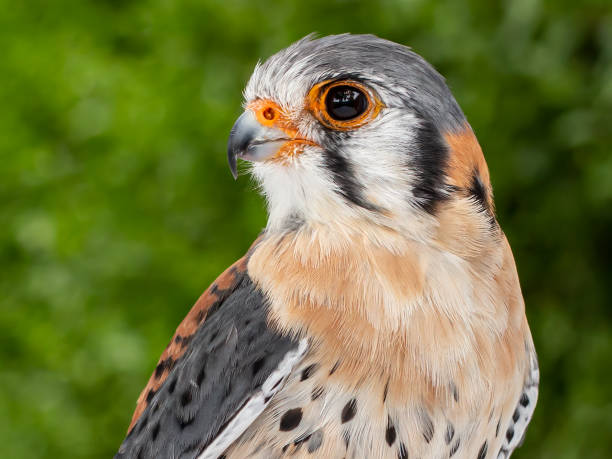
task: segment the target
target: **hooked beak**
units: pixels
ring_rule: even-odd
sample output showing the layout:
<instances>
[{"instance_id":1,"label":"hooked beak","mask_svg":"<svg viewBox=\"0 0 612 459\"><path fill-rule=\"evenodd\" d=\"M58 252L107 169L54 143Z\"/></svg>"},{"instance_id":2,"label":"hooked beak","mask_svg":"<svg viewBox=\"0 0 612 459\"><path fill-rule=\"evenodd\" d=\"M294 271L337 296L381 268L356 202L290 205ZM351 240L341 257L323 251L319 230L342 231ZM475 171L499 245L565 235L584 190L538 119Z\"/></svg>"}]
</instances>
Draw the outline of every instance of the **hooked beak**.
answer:
<instances>
[{"instance_id":1,"label":"hooked beak","mask_svg":"<svg viewBox=\"0 0 612 459\"><path fill-rule=\"evenodd\" d=\"M231 130L228 142L227 153L228 161L230 169L234 178L237 179L237 158L255 162L259 161L263 161L275 155L282 145L291 140L283 130L273 127L266 127L259 123L253 111L248 109L237 119Z\"/></svg>"}]
</instances>

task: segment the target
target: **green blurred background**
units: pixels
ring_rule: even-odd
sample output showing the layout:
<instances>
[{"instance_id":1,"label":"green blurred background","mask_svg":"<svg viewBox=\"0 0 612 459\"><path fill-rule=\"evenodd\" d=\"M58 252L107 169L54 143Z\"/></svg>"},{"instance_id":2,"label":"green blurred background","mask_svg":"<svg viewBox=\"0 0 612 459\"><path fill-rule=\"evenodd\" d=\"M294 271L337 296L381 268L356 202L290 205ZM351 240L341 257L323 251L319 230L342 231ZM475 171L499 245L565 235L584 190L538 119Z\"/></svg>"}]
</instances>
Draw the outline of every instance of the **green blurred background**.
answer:
<instances>
[{"instance_id":1,"label":"green blurred background","mask_svg":"<svg viewBox=\"0 0 612 459\"><path fill-rule=\"evenodd\" d=\"M174 330L197 297L224 268L243 254L265 223L265 209L250 180L243 176L235 183L226 167L225 146L230 127L241 110L241 91L257 60L266 57L308 33L370 32L413 47L445 75L476 132L490 164L500 221L514 249L542 371L540 402L519 458L604 458L612 456L611 345L612 152L612 4L609 0L573 1L404 1L358 2L331 0L283 2L184 0L0 1L0 458L112 457L125 433L136 399Z\"/></svg>"}]
</instances>

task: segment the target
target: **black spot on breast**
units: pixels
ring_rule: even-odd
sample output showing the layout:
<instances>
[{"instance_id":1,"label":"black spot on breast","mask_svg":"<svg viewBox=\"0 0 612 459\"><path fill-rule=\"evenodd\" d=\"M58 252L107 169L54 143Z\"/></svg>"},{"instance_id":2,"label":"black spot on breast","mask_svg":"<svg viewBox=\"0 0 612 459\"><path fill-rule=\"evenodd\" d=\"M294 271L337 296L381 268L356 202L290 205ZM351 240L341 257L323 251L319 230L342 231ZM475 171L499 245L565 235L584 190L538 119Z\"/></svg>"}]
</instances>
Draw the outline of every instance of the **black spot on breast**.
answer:
<instances>
[{"instance_id":1,"label":"black spot on breast","mask_svg":"<svg viewBox=\"0 0 612 459\"><path fill-rule=\"evenodd\" d=\"M147 394L146 399L147 403L149 403L155 395L156 391L152 389L151 388Z\"/></svg>"},{"instance_id":2,"label":"black spot on breast","mask_svg":"<svg viewBox=\"0 0 612 459\"><path fill-rule=\"evenodd\" d=\"M159 423L156 423L152 429L151 432L151 437L152 441L155 441L159 433L160 427Z\"/></svg>"},{"instance_id":3,"label":"black spot on breast","mask_svg":"<svg viewBox=\"0 0 612 459\"><path fill-rule=\"evenodd\" d=\"M506 434L506 438L508 442L511 442L514 436L514 430L513 426L510 426L507 430Z\"/></svg>"},{"instance_id":4,"label":"black spot on breast","mask_svg":"<svg viewBox=\"0 0 612 459\"><path fill-rule=\"evenodd\" d=\"M526 393L521 394L520 403L523 407L527 407L528 406L530 402L529 398Z\"/></svg>"},{"instance_id":5,"label":"black spot on breast","mask_svg":"<svg viewBox=\"0 0 612 459\"><path fill-rule=\"evenodd\" d=\"M351 420L355 416L356 412L356 399L352 398L344 407L341 414L341 423L345 423Z\"/></svg>"},{"instance_id":6,"label":"black spot on breast","mask_svg":"<svg viewBox=\"0 0 612 459\"><path fill-rule=\"evenodd\" d=\"M307 449L308 453L312 453L316 451L321 445L323 440L323 432L320 428L312 434L309 441L308 442Z\"/></svg>"},{"instance_id":7,"label":"black spot on breast","mask_svg":"<svg viewBox=\"0 0 612 459\"><path fill-rule=\"evenodd\" d=\"M282 451L284 454L287 450L289 446L289 444L285 444L282 448Z\"/></svg>"},{"instance_id":8,"label":"black spot on breast","mask_svg":"<svg viewBox=\"0 0 612 459\"><path fill-rule=\"evenodd\" d=\"M459 397L458 390L455 384L451 384L451 388L454 400L456 401L454 402L458 402Z\"/></svg>"},{"instance_id":9,"label":"black spot on breast","mask_svg":"<svg viewBox=\"0 0 612 459\"><path fill-rule=\"evenodd\" d=\"M226 455L225 454L223 454L221 455L216 459L226 459Z\"/></svg>"},{"instance_id":10,"label":"black spot on breast","mask_svg":"<svg viewBox=\"0 0 612 459\"><path fill-rule=\"evenodd\" d=\"M478 454L477 459L485 459L487 452L488 447L487 442L486 440L481 447Z\"/></svg>"},{"instance_id":11,"label":"black spot on breast","mask_svg":"<svg viewBox=\"0 0 612 459\"><path fill-rule=\"evenodd\" d=\"M295 408L287 411L283 414L280 420L280 424L279 431L288 431L292 430L297 427L300 423L302 418L303 413L301 408Z\"/></svg>"},{"instance_id":12,"label":"black spot on breast","mask_svg":"<svg viewBox=\"0 0 612 459\"><path fill-rule=\"evenodd\" d=\"M452 423L448 423L445 435L445 441L447 445L451 442L454 436L455 431L453 426Z\"/></svg>"},{"instance_id":13,"label":"black spot on breast","mask_svg":"<svg viewBox=\"0 0 612 459\"><path fill-rule=\"evenodd\" d=\"M434 427L433 423L431 419L425 412L421 412L421 416L420 417L422 425L422 433L425 440L428 444L432 440L434 433Z\"/></svg>"},{"instance_id":14,"label":"black spot on breast","mask_svg":"<svg viewBox=\"0 0 612 459\"><path fill-rule=\"evenodd\" d=\"M498 420L496 427L495 437L497 437L499 433L500 426L501 420L501 415L500 418Z\"/></svg>"},{"instance_id":15,"label":"black spot on breast","mask_svg":"<svg viewBox=\"0 0 612 459\"><path fill-rule=\"evenodd\" d=\"M460 444L460 440L458 437L457 439L453 445L452 445L450 450L449 453L449 457L451 457L456 453L459 448Z\"/></svg>"},{"instance_id":16,"label":"black spot on breast","mask_svg":"<svg viewBox=\"0 0 612 459\"><path fill-rule=\"evenodd\" d=\"M392 422L390 416L388 419L388 424L386 429L385 436L386 441L389 446L392 446L396 439L396 430Z\"/></svg>"},{"instance_id":17,"label":"black spot on breast","mask_svg":"<svg viewBox=\"0 0 612 459\"><path fill-rule=\"evenodd\" d=\"M257 375L263 366L265 362L265 357L262 357L254 362L252 366L252 374L253 376Z\"/></svg>"},{"instance_id":18,"label":"black spot on breast","mask_svg":"<svg viewBox=\"0 0 612 459\"><path fill-rule=\"evenodd\" d=\"M383 394L383 403L386 402L387 394L388 396L388 391L389 379L387 379L387 381L384 387Z\"/></svg>"},{"instance_id":19,"label":"black spot on breast","mask_svg":"<svg viewBox=\"0 0 612 459\"><path fill-rule=\"evenodd\" d=\"M400 443L398 451L398 459L408 459L408 452L406 447L404 443Z\"/></svg>"},{"instance_id":20,"label":"black spot on breast","mask_svg":"<svg viewBox=\"0 0 612 459\"><path fill-rule=\"evenodd\" d=\"M324 391L323 387L317 386L312 391L311 396L311 400L313 401L320 397L323 393Z\"/></svg>"},{"instance_id":21,"label":"black spot on breast","mask_svg":"<svg viewBox=\"0 0 612 459\"><path fill-rule=\"evenodd\" d=\"M329 373L330 376L337 370L340 364L340 361L336 361L336 362L332 368L331 369Z\"/></svg>"},{"instance_id":22,"label":"black spot on breast","mask_svg":"<svg viewBox=\"0 0 612 459\"><path fill-rule=\"evenodd\" d=\"M301 376L300 380L303 381L309 378L316 370L318 366L317 364L312 364L302 370Z\"/></svg>"},{"instance_id":23,"label":"black spot on breast","mask_svg":"<svg viewBox=\"0 0 612 459\"><path fill-rule=\"evenodd\" d=\"M513 414L512 419L515 423L519 420L520 416L520 414L517 407Z\"/></svg>"},{"instance_id":24,"label":"black spot on breast","mask_svg":"<svg viewBox=\"0 0 612 459\"><path fill-rule=\"evenodd\" d=\"M310 439L311 435L312 434L306 434L306 433L301 435L294 440L294 446L297 446L302 444Z\"/></svg>"}]
</instances>

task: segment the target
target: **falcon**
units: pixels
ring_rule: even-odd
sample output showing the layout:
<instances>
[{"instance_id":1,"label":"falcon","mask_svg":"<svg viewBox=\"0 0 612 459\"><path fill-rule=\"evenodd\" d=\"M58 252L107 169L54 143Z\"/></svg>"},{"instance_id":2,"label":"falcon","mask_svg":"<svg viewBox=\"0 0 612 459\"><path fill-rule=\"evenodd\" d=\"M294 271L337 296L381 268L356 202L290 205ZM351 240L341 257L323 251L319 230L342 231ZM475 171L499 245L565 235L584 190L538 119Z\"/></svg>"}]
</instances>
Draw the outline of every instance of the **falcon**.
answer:
<instances>
[{"instance_id":1,"label":"falcon","mask_svg":"<svg viewBox=\"0 0 612 459\"><path fill-rule=\"evenodd\" d=\"M267 201L269 217L266 228L244 256L224 272L198 300L177 329L138 401L133 418L116 458L280 458L507 458L521 442L537 401L539 372L512 251L496 219L488 168L477 139L444 80L425 60L404 46L370 35L343 34L315 39L310 35L257 65L245 91L245 109L231 130L227 152L231 172L237 177L237 159L246 160Z\"/></svg>"}]
</instances>

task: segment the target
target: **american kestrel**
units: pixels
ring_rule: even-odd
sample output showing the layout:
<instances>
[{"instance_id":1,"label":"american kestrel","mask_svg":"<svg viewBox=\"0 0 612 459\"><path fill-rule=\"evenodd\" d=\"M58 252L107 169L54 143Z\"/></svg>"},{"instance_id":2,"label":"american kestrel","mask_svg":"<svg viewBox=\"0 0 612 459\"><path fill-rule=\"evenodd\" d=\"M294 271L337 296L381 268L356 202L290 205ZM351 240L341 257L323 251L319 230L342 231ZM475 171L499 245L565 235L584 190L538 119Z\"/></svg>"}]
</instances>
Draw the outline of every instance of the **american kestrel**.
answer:
<instances>
[{"instance_id":1,"label":"american kestrel","mask_svg":"<svg viewBox=\"0 0 612 459\"><path fill-rule=\"evenodd\" d=\"M126 437L115 458L276 458L285 456L331 458L507 458L521 442L537 401L539 371L514 261L507 239L496 220L488 169L476 137L442 77L426 61L407 47L369 35L346 34L315 39L307 37L256 66L245 91L245 110L231 130L228 147L229 165L236 177L236 158L247 160L268 202L268 225L244 257L229 268L206 290L179 326L140 397Z\"/></svg>"}]
</instances>

